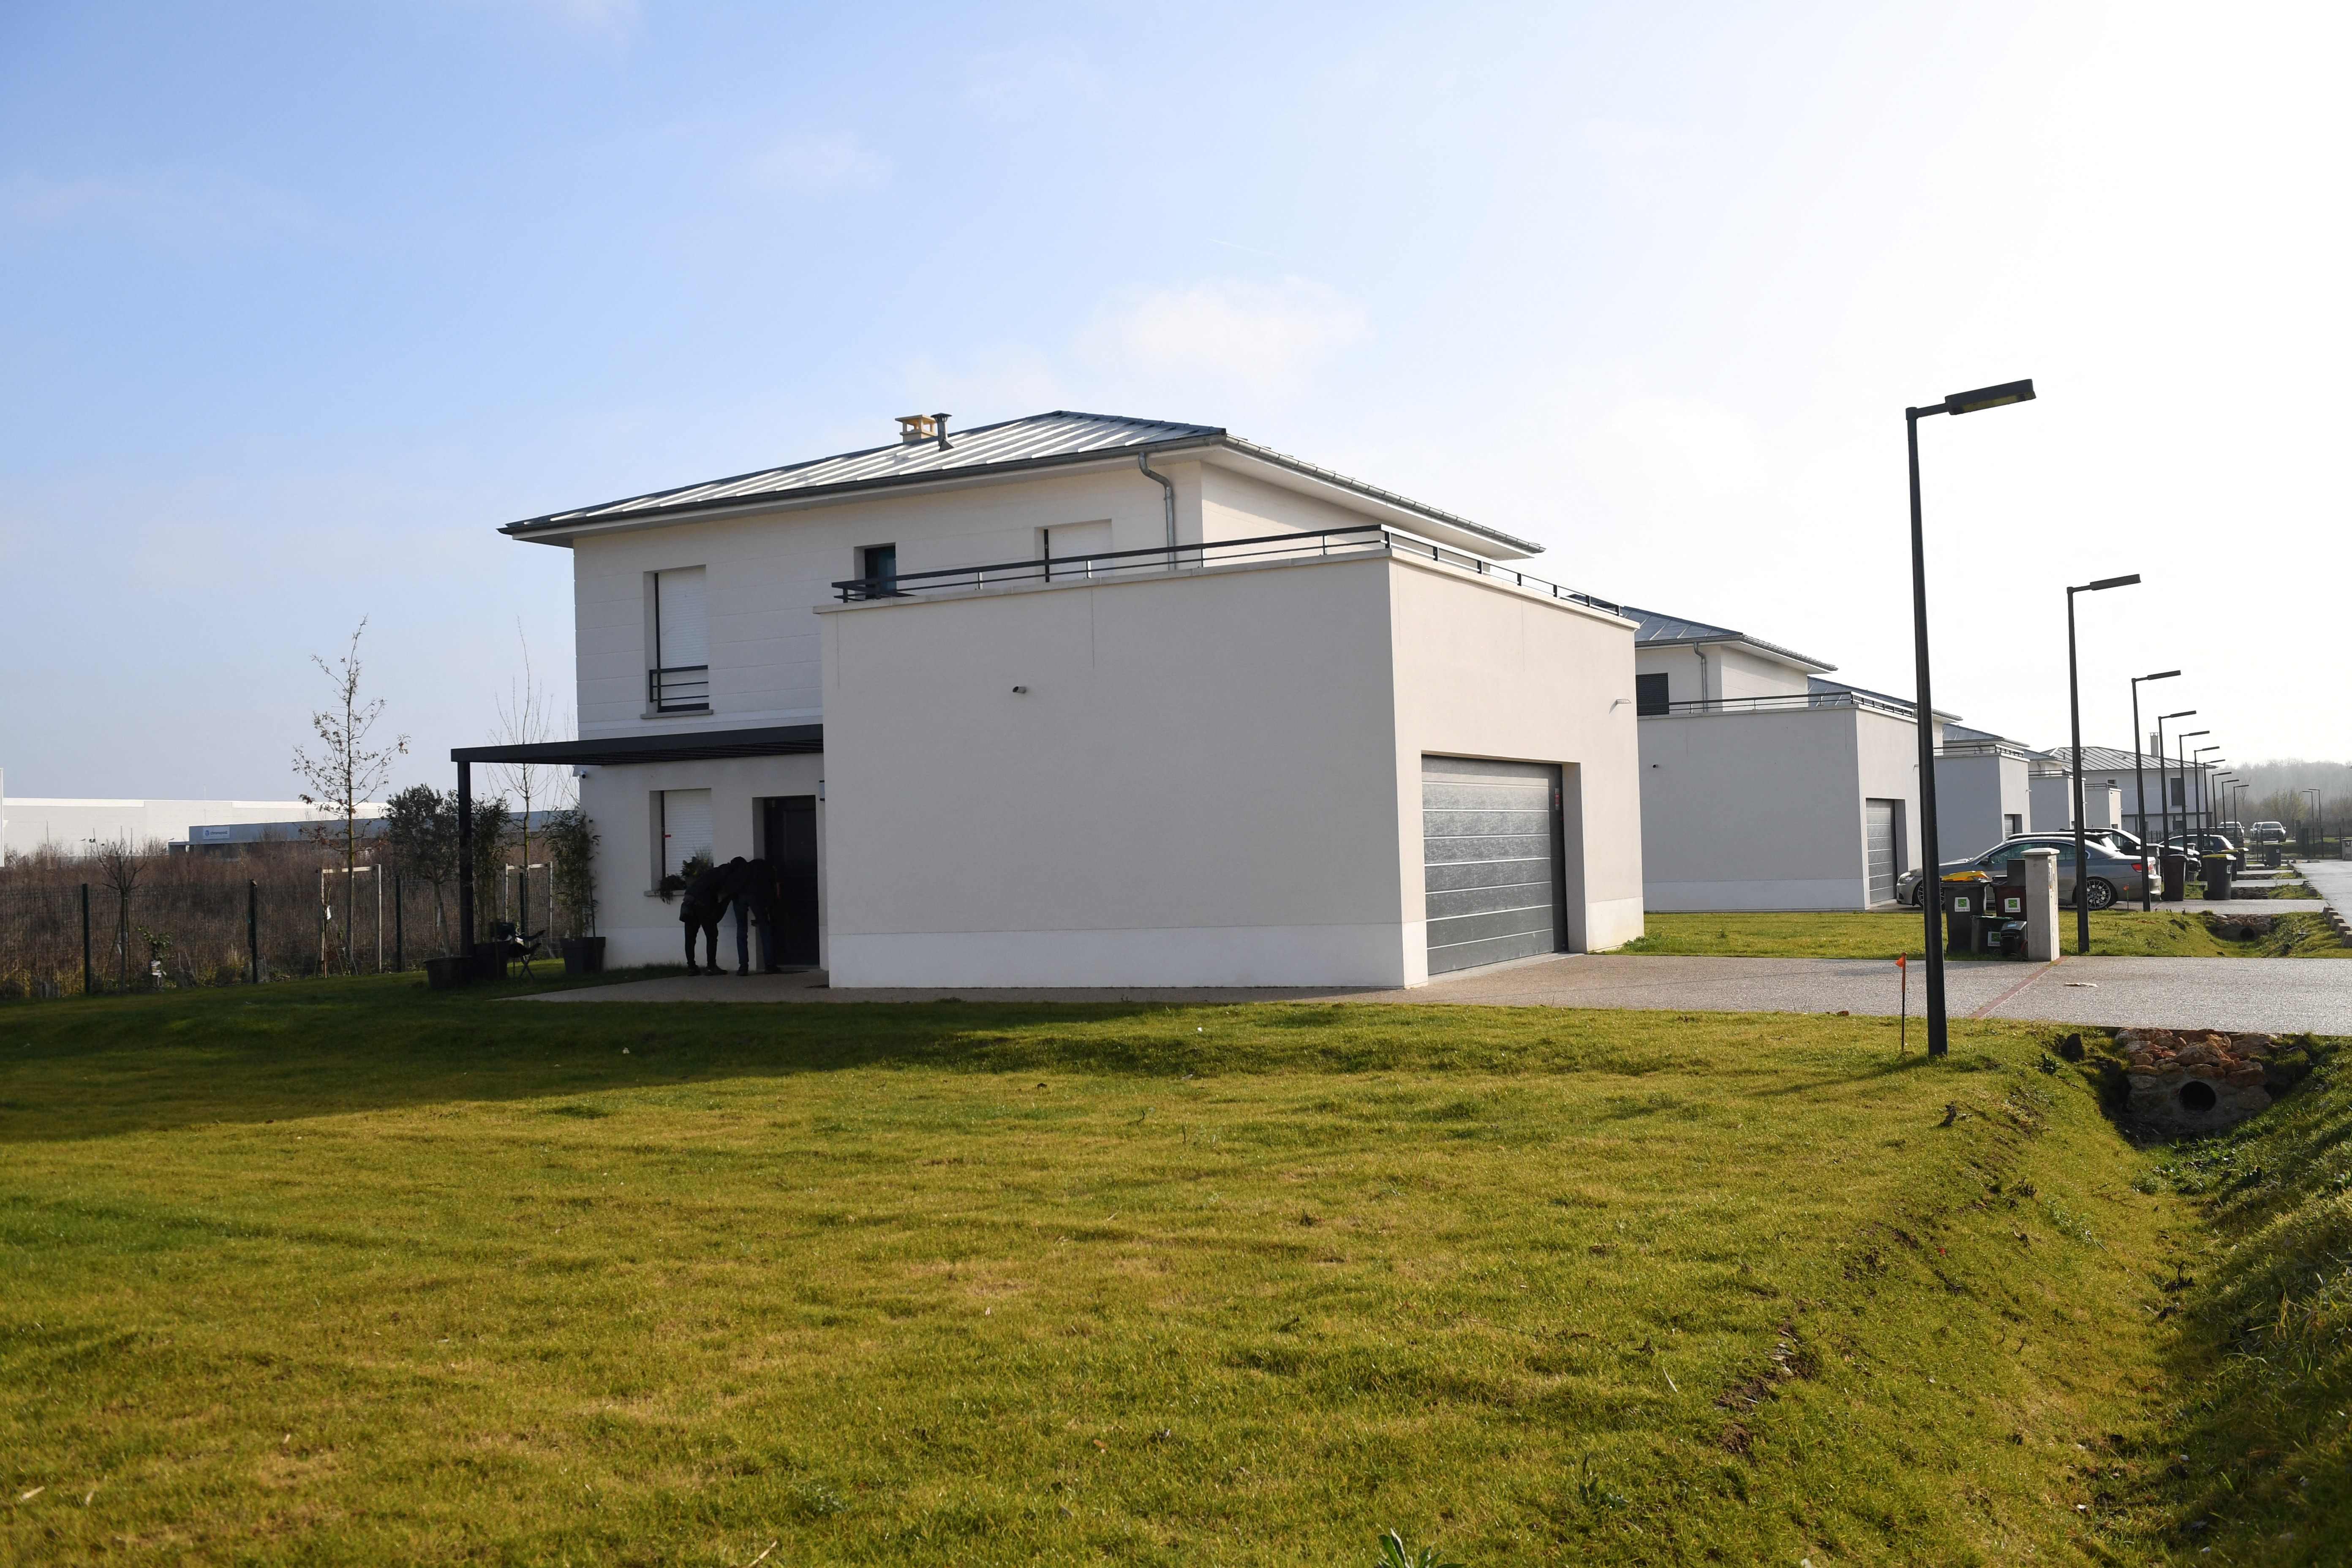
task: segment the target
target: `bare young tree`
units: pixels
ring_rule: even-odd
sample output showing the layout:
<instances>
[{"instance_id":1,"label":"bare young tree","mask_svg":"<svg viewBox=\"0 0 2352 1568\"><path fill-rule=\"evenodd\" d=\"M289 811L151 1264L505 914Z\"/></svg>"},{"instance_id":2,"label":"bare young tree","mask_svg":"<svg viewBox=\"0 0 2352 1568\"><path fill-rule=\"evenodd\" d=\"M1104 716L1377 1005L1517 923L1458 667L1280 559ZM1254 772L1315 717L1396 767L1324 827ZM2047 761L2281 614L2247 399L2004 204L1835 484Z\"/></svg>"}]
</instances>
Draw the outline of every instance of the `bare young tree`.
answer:
<instances>
[{"instance_id":1,"label":"bare young tree","mask_svg":"<svg viewBox=\"0 0 2352 1568\"><path fill-rule=\"evenodd\" d=\"M519 618L516 626L522 657L522 677L498 703L499 726L495 740L502 745L534 745L559 739L559 728L568 728L568 715L561 715L552 695L536 682L528 643ZM527 903L534 811L568 806L572 794L568 771L550 764L524 762L499 764L494 775L497 784L520 801L520 840L522 885L519 891L519 903ZM514 911L518 931L531 929L528 908Z\"/></svg>"},{"instance_id":2,"label":"bare young tree","mask_svg":"<svg viewBox=\"0 0 2352 1568\"><path fill-rule=\"evenodd\" d=\"M118 932L121 985L127 991L131 945L130 900L150 865L151 854L147 847L121 837L97 846L94 856L100 881L115 892L118 902Z\"/></svg>"},{"instance_id":3,"label":"bare young tree","mask_svg":"<svg viewBox=\"0 0 2352 1568\"><path fill-rule=\"evenodd\" d=\"M384 710L383 699L361 700L362 667L357 651L367 622L362 616L343 656L333 664L314 654L311 660L334 686L333 705L311 715L320 750L315 754L299 746L294 752L294 769L310 787L299 797L306 804L333 813L332 820L311 830L314 841L339 852L344 871L347 904L356 908L355 874L360 847L359 808L389 780L392 759L406 752L408 737L400 734L389 746L371 745L372 731ZM344 973L351 973L353 921L347 918L341 929Z\"/></svg>"}]
</instances>

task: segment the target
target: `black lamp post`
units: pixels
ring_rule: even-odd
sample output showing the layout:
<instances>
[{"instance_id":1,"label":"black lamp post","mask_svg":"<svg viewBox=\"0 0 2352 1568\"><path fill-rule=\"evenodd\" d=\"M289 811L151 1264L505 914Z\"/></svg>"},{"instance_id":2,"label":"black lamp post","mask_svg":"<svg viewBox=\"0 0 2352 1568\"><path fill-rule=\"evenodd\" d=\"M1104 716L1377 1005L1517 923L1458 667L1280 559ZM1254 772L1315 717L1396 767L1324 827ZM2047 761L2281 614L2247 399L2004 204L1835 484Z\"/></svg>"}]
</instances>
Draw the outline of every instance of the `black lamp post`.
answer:
<instances>
[{"instance_id":1,"label":"black lamp post","mask_svg":"<svg viewBox=\"0 0 2352 1568\"><path fill-rule=\"evenodd\" d=\"M2210 730L2177 733L2174 737L2175 759L2182 785L2183 804L2181 817L2182 855L2184 859L2184 889L2189 873L2189 847L2192 840L2189 810L2190 798L2188 771L2190 754L2184 742L2189 739L2210 734Z\"/></svg>"},{"instance_id":2,"label":"black lamp post","mask_svg":"<svg viewBox=\"0 0 2352 1568\"><path fill-rule=\"evenodd\" d=\"M2195 715L2196 710L2189 710L2159 716L2157 721L2158 754L2159 764L2159 785L2160 829L2155 863L2148 868L2149 872L2160 875L2163 858L2171 831L2168 783L2169 757L2165 746L2164 725L2168 720Z\"/></svg>"},{"instance_id":3,"label":"black lamp post","mask_svg":"<svg viewBox=\"0 0 2352 1568\"><path fill-rule=\"evenodd\" d=\"M1917 427L1920 417L1939 414L1962 415L2033 399L2036 394L2029 379L1949 395L1939 405L1906 408L1909 478L1910 531L1914 605L1917 736L1923 860L1921 897L1925 932L1927 1053L1933 1058L1948 1052L1942 941L1940 849L1937 831L1934 763L1935 758Z\"/></svg>"},{"instance_id":4,"label":"black lamp post","mask_svg":"<svg viewBox=\"0 0 2352 1568\"><path fill-rule=\"evenodd\" d=\"M2217 744L2198 748L2192 754L2196 759L2200 816L2200 827L2196 830L2201 834L2212 833L2215 821L2211 809L2211 780L2209 769L2225 764L2226 760L2216 758L2208 762L2203 753L2221 750Z\"/></svg>"},{"instance_id":5,"label":"black lamp post","mask_svg":"<svg viewBox=\"0 0 2352 1568\"><path fill-rule=\"evenodd\" d=\"M2147 841L2143 758L2146 736L2137 729L2140 723L2137 686L2144 681L2158 680L2178 677L2181 672L2178 669L2131 679L2136 804L2136 837L2142 842L2144 859ZM2144 869L2143 881L2143 910L2151 908L2147 878Z\"/></svg>"},{"instance_id":6,"label":"black lamp post","mask_svg":"<svg viewBox=\"0 0 2352 1568\"><path fill-rule=\"evenodd\" d=\"M2076 651L2074 597L2077 593L2102 591L2141 583L2138 574L2097 580L2089 584L2066 588L2070 710L2072 731L2072 790L2075 859L2078 953L2087 955L2090 951L2090 921L2084 889L2087 880L2087 849L2083 768L2083 751Z\"/></svg>"}]
</instances>

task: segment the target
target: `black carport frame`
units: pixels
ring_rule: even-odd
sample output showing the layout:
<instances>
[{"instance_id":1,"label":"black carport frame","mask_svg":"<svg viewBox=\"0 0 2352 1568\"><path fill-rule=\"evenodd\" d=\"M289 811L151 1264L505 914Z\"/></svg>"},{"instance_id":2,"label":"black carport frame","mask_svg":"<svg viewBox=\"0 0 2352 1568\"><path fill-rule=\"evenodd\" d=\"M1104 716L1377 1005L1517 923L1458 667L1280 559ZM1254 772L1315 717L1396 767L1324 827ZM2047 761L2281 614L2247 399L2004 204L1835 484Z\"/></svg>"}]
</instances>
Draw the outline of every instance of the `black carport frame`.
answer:
<instances>
[{"instance_id":1,"label":"black carport frame","mask_svg":"<svg viewBox=\"0 0 2352 1568\"><path fill-rule=\"evenodd\" d=\"M751 729L688 731L586 740L453 749L458 801L460 952L471 954L476 938L471 776L473 763L528 763L577 767L816 753L824 752L822 723Z\"/></svg>"}]
</instances>

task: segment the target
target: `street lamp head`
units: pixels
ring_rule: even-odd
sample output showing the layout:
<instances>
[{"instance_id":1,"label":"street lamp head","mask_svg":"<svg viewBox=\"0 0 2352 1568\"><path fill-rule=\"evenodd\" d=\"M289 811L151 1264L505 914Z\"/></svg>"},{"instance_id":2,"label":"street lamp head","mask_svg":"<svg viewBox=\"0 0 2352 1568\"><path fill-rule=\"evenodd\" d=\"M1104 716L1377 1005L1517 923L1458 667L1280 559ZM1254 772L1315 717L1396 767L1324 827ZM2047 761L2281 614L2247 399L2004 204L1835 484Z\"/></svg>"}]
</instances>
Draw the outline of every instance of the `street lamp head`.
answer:
<instances>
[{"instance_id":1,"label":"street lamp head","mask_svg":"<svg viewBox=\"0 0 2352 1568\"><path fill-rule=\"evenodd\" d=\"M2187 739L2211 733L2209 728L2193 731L2177 732L2174 738L2178 741L2183 741Z\"/></svg>"},{"instance_id":2,"label":"street lamp head","mask_svg":"<svg viewBox=\"0 0 2352 1568\"><path fill-rule=\"evenodd\" d=\"M2181 674L2181 670L2177 669L2169 671L2159 672L2133 679L2135 683L2175 678Z\"/></svg>"},{"instance_id":3,"label":"street lamp head","mask_svg":"<svg viewBox=\"0 0 2352 1568\"><path fill-rule=\"evenodd\" d=\"M2141 583L2141 577L2136 574L2095 581L2080 588L2069 587L2069 593L2102 591L2129 585L2136 585Z\"/></svg>"},{"instance_id":4,"label":"street lamp head","mask_svg":"<svg viewBox=\"0 0 2352 1568\"><path fill-rule=\"evenodd\" d=\"M1945 400L1944 408L1948 414L1955 416L2030 400L2036 396L2031 378L1950 395Z\"/></svg>"}]
</instances>

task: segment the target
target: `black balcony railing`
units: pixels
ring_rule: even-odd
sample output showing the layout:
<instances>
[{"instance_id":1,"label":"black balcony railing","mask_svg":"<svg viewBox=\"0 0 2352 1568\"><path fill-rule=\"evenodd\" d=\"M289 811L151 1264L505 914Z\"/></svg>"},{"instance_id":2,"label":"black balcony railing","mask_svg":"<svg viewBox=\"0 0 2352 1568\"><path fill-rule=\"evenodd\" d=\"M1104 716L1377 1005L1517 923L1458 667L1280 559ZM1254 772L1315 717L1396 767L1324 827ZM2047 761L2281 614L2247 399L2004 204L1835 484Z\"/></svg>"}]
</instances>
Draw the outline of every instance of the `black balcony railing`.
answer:
<instances>
[{"instance_id":1,"label":"black balcony railing","mask_svg":"<svg viewBox=\"0 0 2352 1568\"><path fill-rule=\"evenodd\" d=\"M709 666L696 666L656 668L647 670L648 708L656 713L703 711L709 710Z\"/></svg>"},{"instance_id":2,"label":"black balcony railing","mask_svg":"<svg viewBox=\"0 0 2352 1568\"><path fill-rule=\"evenodd\" d=\"M1677 700L1646 711L1643 716L1758 713L1824 709L1848 709L1879 712L1906 719L1916 719L1914 707L1851 689L1738 698Z\"/></svg>"},{"instance_id":3,"label":"black balcony railing","mask_svg":"<svg viewBox=\"0 0 2352 1568\"><path fill-rule=\"evenodd\" d=\"M843 603L1067 580L1107 580L1246 563L1390 553L1429 561L1554 598L1619 615L1622 606L1466 552L1454 551L1401 531L1379 525L1363 525L1182 545L1034 559L838 581L832 584Z\"/></svg>"}]
</instances>

